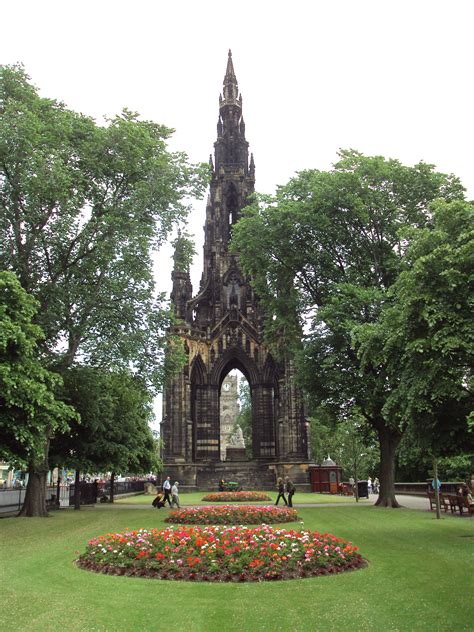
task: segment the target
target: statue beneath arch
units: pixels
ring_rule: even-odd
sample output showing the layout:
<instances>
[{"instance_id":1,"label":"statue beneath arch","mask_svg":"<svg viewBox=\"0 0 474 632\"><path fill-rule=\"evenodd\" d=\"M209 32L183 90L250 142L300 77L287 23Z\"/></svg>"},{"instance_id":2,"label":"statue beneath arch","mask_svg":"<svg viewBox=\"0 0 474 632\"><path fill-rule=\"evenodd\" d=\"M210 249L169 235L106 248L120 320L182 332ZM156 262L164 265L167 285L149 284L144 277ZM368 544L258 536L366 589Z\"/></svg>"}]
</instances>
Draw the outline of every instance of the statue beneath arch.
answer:
<instances>
[{"instance_id":1,"label":"statue beneath arch","mask_svg":"<svg viewBox=\"0 0 474 632\"><path fill-rule=\"evenodd\" d=\"M235 480L247 488L273 487L277 476L290 475L295 484L308 486L308 455L307 428L301 394L294 383L291 361L277 362L263 343L264 314L252 289L239 267L238 255L229 252L231 229L255 188L255 164L245 137L245 126L242 114L242 101L229 51L223 91L220 97L214 160L210 157L212 173L205 220L204 265L199 291L194 297L188 272L176 264L172 273L173 288L171 296L179 322L173 332L183 340L187 356L186 366L165 387L161 428L165 473L181 483L181 489L204 489L217 486L220 480ZM220 394L223 381L231 369L239 369L249 383L252 407L252 461L234 463L223 461L221 446Z\"/></svg>"}]
</instances>

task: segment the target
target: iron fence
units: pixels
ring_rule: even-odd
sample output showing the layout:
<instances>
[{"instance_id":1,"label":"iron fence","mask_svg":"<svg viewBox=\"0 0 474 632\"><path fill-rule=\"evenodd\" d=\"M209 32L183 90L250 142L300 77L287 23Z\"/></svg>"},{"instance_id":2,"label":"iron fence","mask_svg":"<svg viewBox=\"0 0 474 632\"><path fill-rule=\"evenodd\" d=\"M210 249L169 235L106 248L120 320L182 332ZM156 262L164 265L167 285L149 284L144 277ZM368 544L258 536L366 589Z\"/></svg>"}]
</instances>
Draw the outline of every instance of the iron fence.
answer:
<instances>
[{"instance_id":1,"label":"iron fence","mask_svg":"<svg viewBox=\"0 0 474 632\"><path fill-rule=\"evenodd\" d=\"M23 505L26 493L26 488L22 487L16 488L6 488L0 489L0 514L14 513L21 510ZM62 507L73 506L75 501L75 484L59 485L59 504L58 501L58 485L48 486L46 496L47 504L51 506L58 506ZM92 504L98 501L102 496L110 497L110 482L103 484L98 484L81 482L81 504ZM130 493L136 493L143 492L145 481L121 481L114 483L114 495L118 496Z\"/></svg>"},{"instance_id":2,"label":"iron fence","mask_svg":"<svg viewBox=\"0 0 474 632\"><path fill-rule=\"evenodd\" d=\"M0 514L9 513L20 511L23 505L26 493L26 488L23 487L13 488L5 488L0 490ZM48 504L55 501L57 493L57 486L47 486L46 499Z\"/></svg>"}]
</instances>

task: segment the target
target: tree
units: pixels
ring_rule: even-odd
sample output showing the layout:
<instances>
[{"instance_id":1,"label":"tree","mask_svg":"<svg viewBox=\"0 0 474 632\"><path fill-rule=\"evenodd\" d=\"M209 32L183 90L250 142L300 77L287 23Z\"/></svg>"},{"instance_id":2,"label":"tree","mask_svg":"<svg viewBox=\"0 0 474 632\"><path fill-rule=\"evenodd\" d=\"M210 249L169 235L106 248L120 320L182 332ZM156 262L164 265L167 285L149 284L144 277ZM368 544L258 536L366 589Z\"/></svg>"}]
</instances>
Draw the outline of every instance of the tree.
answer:
<instances>
[{"instance_id":1,"label":"tree","mask_svg":"<svg viewBox=\"0 0 474 632\"><path fill-rule=\"evenodd\" d=\"M350 418L340 421L332 418L321 406L310 419L311 425L311 453L313 462L322 463L329 455L342 469L342 476L347 480L351 477L365 479L370 475L378 475L379 465L379 460L374 433L372 427L366 425L362 416L355 414Z\"/></svg>"},{"instance_id":2,"label":"tree","mask_svg":"<svg viewBox=\"0 0 474 632\"><path fill-rule=\"evenodd\" d=\"M410 243L406 256L407 265L387 294L387 299L376 321L359 327L354 333L363 368L383 363L391 386L383 411L386 416L397 416L410 426L410 432L416 444L436 458L474 451L474 400L472 368L474 364L474 325L472 311L474 252L474 205L461 201L446 202L438 201L431 206L432 216L427 227L410 230L406 236Z\"/></svg>"},{"instance_id":3,"label":"tree","mask_svg":"<svg viewBox=\"0 0 474 632\"><path fill-rule=\"evenodd\" d=\"M44 338L41 328L33 322L38 306L36 301L26 293L13 273L4 271L0 275L0 458L21 466L29 464L30 485L27 491L31 496L28 511L38 515L46 515L45 492L46 477L49 469L44 437L65 427L68 420L76 417L74 410L56 398L55 393L61 382L60 377L43 368L39 360L38 343ZM29 515L26 508L24 514Z\"/></svg>"},{"instance_id":4,"label":"tree","mask_svg":"<svg viewBox=\"0 0 474 632\"><path fill-rule=\"evenodd\" d=\"M463 199L463 189L457 178L435 172L433 166L423 163L410 167L379 157L366 157L356 151L342 151L340 160L330 172L304 171L278 190L274 198L261 198L249 207L243 218L234 228L234 247L240 254L240 259L266 309L265 336L275 348L292 346L297 357L299 379L315 405L326 404L341 419L347 418L354 407L377 432L381 451L380 493L378 503L385 506L398 506L394 493L394 470L396 449L405 429L398 416L384 416L384 407L388 394L385 366L379 365L364 368L354 349L352 335L357 326L376 320L388 290L402 269L406 245L399 233L402 226L423 227L429 219L428 205L436 198ZM301 329L307 332L301 342Z\"/></svg>"},{"instance_id":5,"label":"tree","mask_svg":"<svg viewBox=\"0 0 474 632\"><path fill-rule=\"evenodd\" d=\"M427 448L425 443L420 442L410 426L402 439L397 455L397 462L396 466L397 480L412 482L425 481L432 477L433 455ZM461 481L466 480L474 469L474 452L470 452L468 445L461 447L454 456L439 457L438 462L439 479L443 481Z\"/></svg>"},{"instance_id":6,"label":"tree","mask_svg":"<svg viewBox=\"0 0 474 632\"><path fill-rule=\"evenodd\" d=\"M56 464L73 468L78 472L90 472L107 471L140 474L156 470L159 464L157 439L156 441L148 424L153 416L151 404L152 398L142 381L126 372L112 373L88 367L73 367L64 374L64 397L80 415L80 421L71 424L67 431L58 435L53 439L51 447L51 458ZM76 508L80 508L79 496L76 492Z\"/></svg>"},{"instance_id":7,"label":"tree","mask_svg":"<svg viewBox=\"0 0 474 632\"><path fill-rule=\"evenodd\" d=\"M159 389L168 365L165 361L165 338L171 316L162 296L155 293L151 256L168 237L172 229L185 219L188 209L182 200L202 193L207 179L208 166L189 165L185 154L168 152L166 143L173 130L152 122L139 120L138 114L125 110L101 128L89 117L70 111L60 102L40 97L21 67L3 66L0 81L0 266L16 272L23 288L34 295L40 306L35 318L45 335L42 345L46 365L62 373L78 359L89 366L132 369L147 379L149 385Z\"/></svg>"}]
</instances>

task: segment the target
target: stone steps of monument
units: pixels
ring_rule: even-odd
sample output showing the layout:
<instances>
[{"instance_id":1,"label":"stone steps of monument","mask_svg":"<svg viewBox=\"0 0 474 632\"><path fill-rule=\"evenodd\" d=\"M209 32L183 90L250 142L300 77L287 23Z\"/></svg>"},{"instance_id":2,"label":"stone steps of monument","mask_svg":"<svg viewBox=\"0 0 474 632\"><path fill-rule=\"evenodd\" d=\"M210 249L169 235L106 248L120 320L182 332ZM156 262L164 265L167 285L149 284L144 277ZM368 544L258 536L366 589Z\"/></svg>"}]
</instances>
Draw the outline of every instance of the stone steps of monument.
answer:
<instances>
[{"instance_id":1,"label":"stone steps of monument","mask_svg":"<svg viewBox=\"0 0 474 632\"><path fill-rule=\"evenodd\" d=\"M275 476L274 471L269 469L268 466L260 467L256 464L248 464L241 463L237 464L222 464L221 466L213 468L213 471L205 470L198 471L197 482L198 489L218 489L219 483L222 480L229 482L236 482L243 488L247 490L258 489L275 489Z\"/></svg>"}]
</instances>

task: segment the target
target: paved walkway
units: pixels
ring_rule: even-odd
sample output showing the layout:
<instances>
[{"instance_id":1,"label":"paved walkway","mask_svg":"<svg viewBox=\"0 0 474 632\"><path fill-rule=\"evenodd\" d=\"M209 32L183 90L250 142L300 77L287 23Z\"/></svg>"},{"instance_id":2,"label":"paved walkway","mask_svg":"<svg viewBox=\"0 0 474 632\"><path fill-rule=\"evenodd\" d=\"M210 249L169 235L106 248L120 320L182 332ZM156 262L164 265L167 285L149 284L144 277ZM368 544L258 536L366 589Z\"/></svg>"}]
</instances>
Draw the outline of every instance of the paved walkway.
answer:
<instances>
[{"instance_id":1,"label":"paved walkway","mask_svg":"<svg viewBox=\"0 0 474 632\"><path fill-rule=\"evenodd\" d=\"M430 504L428 498L424 496L414 496L397 494L396 497L401 507L409 509L422 511L426 512L430 512ZM295 503L295 507L341 507L348 506L348 503L327 503L301 504ZM369 503L365 499L356 505L360 507L369 507L374 505L379 495L373 494L369 498ZM442 516L464 517L473 517L464 512L462 516L458 511L453 514L449 511L446 513L442 507L441 512ZM435 510L431 511L435 516ZM353 506L357 504L354 502Z\"/></svg>"},{"instance_id":2,"label":"paved walkway","mask_svg":"<svg viewBox=\"0 0 474 632\"><path fill-rule=\"evenodd\" d=\"M295 502L294 506L298 508L313 507L311 508L324 507L346 507L350 506L367 507L374 505L379 495L373 494L369 498L369 503L365 498L358 503L354 499L353 503L345 501L340 503L336 502L326 503L301 503ZM428 499L424 497L420 497L404 495L396 495L397 499L401 506L405 508L425 511L429 511L430 507ZM107 508L122 507L142 509L148 507L153 510L151 503L152 498L150 495L150 505L135 503L124 503L104 504L100 507ZM197 507L199 505L192 505Z\"/></svg>"},{"instance_id":3,"label":"paved walkway","mask_svg":"<svg viewBox=\"0 0 474 632\"><path fill-rule=\"evenodd\" d=\"M294 503L295 508L302 508L309 507L313 508L324 507L341 507L356 506L361 508L373 506L379 496L372 494L368 503L365 499L359 503L338 502L326 503ZM401 506L405 508L422 511L429 512L430 508L428 499L421 496L397 495L396 497ZM100 504L96 506L104 510L121 508L126 509L147 509L154 510L151 504L152 497L150 496L150 504L129 503ZM462 517L459 513L451 514L451 512L446 513L442 509L442 516ZM16 512L1 514L0 518L16 516ZM96 505L84 505L81 509L94 509ZM73 506L65 509L73 510ZM463 517L468 517L465 512Z\"/></svg>"},{"instance_id":4,"label":"paved walkway","mask_svg":"<svg viewBox=\"0 0 474 632\"><path fill-rule=\"evenodd\" d=\"M353 503L343 502L339 503L335 502L331 503L295 503L294 506L303 509L307 507L370 507L376 503L378 496L372 493L368 503L365 499L359 503ZM398 493L396 497L401 506L407 509L414 509L420 511L430 511L430 505L428 499L423 496L406 496ZM112 505L108 503L101 504L96 506L104 510L115 509L146 509L155 510L151 503L152 499L150 495L150 504L130 503L115 503ZM462 517L458 511L454 515L450 512L446 513L441 509L441 515L455 518L468 517L466 513ZM10 518L18 514L16 512L0 514L0 518ZM84 505L80 508L83 510L95 509L96 505ZM63 509L73 510L73 507L63 507ZM435 513L433 510L433 517Z\"/></svg>"}]
</instances>

